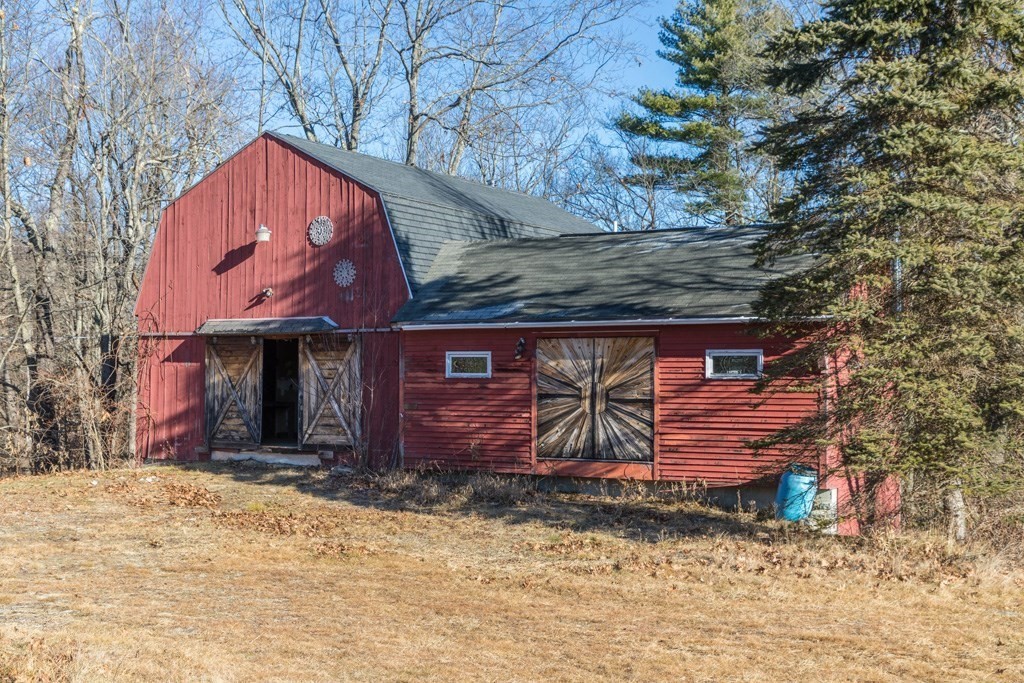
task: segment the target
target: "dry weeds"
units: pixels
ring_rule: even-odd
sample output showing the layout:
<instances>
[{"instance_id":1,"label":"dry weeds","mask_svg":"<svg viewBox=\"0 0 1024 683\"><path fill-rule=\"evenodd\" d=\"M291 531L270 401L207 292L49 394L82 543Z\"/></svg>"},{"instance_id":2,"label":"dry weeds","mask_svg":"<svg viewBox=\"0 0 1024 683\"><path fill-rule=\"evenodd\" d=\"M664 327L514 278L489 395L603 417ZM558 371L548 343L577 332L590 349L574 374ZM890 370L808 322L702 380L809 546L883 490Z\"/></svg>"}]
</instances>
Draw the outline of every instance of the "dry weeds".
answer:
<instances>
[{"instance_id":1,"label":"dry weeds","mask_svg":"<svg viewBox=\"0 0 1024 683\"><path fill-rule=\"evenodd\" d=\"M815 537L744 514L727 514L697 505L687 495L634 493L624 498L542 493L529 480L494 477L429 477L407 473L343 478L271 468L210 466L0 480L0 681L181 680L465 680L902 681L1024 681L1024 574L1008 555L977 548L957 549L927 535L883 535L862 540Z\"/></svg>"}]
</instances>

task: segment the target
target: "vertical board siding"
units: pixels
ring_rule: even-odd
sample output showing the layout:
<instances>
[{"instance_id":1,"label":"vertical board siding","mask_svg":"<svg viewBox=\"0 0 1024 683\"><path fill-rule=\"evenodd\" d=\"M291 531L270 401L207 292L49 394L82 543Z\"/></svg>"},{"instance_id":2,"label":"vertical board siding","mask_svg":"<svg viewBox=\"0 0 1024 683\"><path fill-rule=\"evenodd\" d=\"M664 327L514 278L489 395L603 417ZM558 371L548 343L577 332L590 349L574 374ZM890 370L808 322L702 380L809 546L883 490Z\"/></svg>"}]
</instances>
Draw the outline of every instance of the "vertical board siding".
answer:
<instances>
[{"instance_id":1,"label":"vertical board siding","mask_svg":"<svg viewBox=\"0 0 1024 683\"><path fill-rule=\"evenodd\" d=\"M137 446L140 453L151 457L194 461L197 457L195 449L203 445L205 440L204 398L204 362L205 346L202 339L195 337L140 340L139 393L137 432Z\"/></svg>"},{"instance_id":2,"label":"vertical board siding","mask_svg":"<svg viewBox=\"0 0 1024 683\"><path fill-rule=\"evenodd\" d=\"M344 328L372 328L385 326L408 297L404 278L379 199L356 183L303 156L278 141L264 137L252 143L169 206L163 214L136 308L145 333L188 334L209 318L259 318L327 315ZM322 248L310 245L306 233L309 222L319 215L328 215L336 225L332 240ZM357 271L355 284L340 290L333 281L333 266L342 259L352 260ZM269 243L255 244L255 231L262 222L273 231ZM261 291L272 287L273 298L261 298Z\"/></svg>"},{"instance_id":3,"label":"vertical board siding","mask_svg":"<svg viewBox=\"0 0 1024 683\"><path fill-rule=\"evenodd\" d=\"M142 333L151 335L149 346L158 349L148 362L139 408L147 415L147 434L138 440L140 457L195 458L194 449L203 444L202 431L204 392L202 384L204 341L197 338L188 342L190 350L198 349L197 375L169 359L165 347L179 344L207 319L328 316L344 329L386 329L392 316L409 296L404 276L379 197L353 181L266 135L251 143L166 208L162 216L136 307ZM393 445L397 440L397 333L385 333L395 337L394 341L377 340L372 343L396 356L375 370L387 376L376 391L376 407L365 416L367 432ZM328 215L336 226L330 243L315 248L307 238L308 222L320 215ZM357 280L349 288L338 288L333 279L334 265L344 258L354 262ZM273 231L269 243L255 244L255 230L264 223ZM266 287L274 290L270 299L259 296ZM394 417L383 416L384 409L394 411ZM386 390L396 395L385 399Z\"/></svg>"},{"instance_id":4,"label":"vertical board siding","mask_svg":"<svg viewBox=\"0 0 1024 683\"><path fill-rule=\"evenodd\" d=\"M655 477L668 480L706 481L710 485L737 485L776 475L792 455L781 450L755 455L747 442L767 436L818 409L818 394L803 392L778 393L768 397L751 394L752 381L706 379L704 366L706 349L764 348L766 364L793 345L767 341L746 334L740 325L666 326L656 330L612 331L608 329L545 331L543 335L516 330L403 331L403 402L405 464L411 467L434 466L457 469L485 469L501 472L543 472L534 462L534 411L533 358L538 337L647 336L656 337L655 398ZM491 351L493 362L491 379L445 379L445 351ZM527 337L527 355L521 361L512 360L518 337Z\"/></svg>"},{"instance_id":5,"label":"vertical board siding","mask_svg":"<svg viewBox=\"0 0 1024 683\"><path fill-rule=\"evenodd\" d=\"M364 436L367 446L368 465L377 468L396 465L399 441L399 336L396 332L363 334L361 342L363 390L362 403L364 414Z\"/></svg>"}]
</instances>

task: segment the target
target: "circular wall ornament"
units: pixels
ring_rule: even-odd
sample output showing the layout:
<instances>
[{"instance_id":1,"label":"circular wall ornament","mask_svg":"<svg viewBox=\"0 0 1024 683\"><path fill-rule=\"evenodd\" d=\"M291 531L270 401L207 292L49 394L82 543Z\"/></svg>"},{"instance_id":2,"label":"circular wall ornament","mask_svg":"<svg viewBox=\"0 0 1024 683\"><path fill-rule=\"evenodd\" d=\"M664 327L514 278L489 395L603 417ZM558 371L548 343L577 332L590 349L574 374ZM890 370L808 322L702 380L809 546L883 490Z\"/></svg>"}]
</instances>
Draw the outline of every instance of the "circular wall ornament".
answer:
<instances>
[{"instance_id":1,"label":"circular wall ornament","mask_svg":"<svg viewBox=\"0 0 1024 683\"><path fill-rule=\"evenodd\" d=\"M334 227L333 222L328 216L318 216L311 221L308 227L308 236L311 243L316 246L324 246L329 242L333 235Z\"/></svg>"},{"instance_id":2,"label":"circular wall ornament","mask_svg":"<svg viewBox=\"0 0 1024 683\"><path fill-rule=\"evenodd\" d=\"M354 265L351 260L345 259L338 262L335 266L333 272L333 277L336 283L340 287L347 287L353 284L356 274L356 270Z\"/></svg>"}]
</instances>

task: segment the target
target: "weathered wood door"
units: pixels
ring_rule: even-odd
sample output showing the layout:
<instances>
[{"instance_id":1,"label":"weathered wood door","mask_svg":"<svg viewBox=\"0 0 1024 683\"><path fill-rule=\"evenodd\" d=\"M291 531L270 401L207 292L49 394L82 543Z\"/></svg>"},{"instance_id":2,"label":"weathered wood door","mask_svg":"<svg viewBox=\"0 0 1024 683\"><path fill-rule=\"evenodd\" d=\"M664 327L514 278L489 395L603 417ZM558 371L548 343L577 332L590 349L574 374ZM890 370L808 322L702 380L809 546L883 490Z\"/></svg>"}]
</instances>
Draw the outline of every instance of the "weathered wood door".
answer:
<instances>
[{"instance_id":1,"label":"weathered wood door","mask_svg":"<svg viewBox=\"0 0 1024 683\"><path fill-rule=\"evenodd\" d=\"M259 444L261 436L262 408L262 339L247 337L210 338L206 342L206 419L208 443L212 446L247 447Z\"/></svg>"},{"instance_id":2,"label":"weathered wood door","mask_svg":"<svg viewBox=\"0 0 1024 683\"><path fill-rule=\"evenodd\" d=\"M653 384L654 340L646 337L622 337L618 338L574 338L540 339L537 343L537 455L541 458L562 458L637 461L653 461Z\"/></svg>"},{"instance_id":3,"label":"weathered wood door","mask_svg":"<svg viewBox=\"0 0 1024 683\"><path fill-rule=\"evenodd\" d=\"M318 335L304 338L300 340L301 441L306 445L323 445L355 447L359 442L360 433L362 385L360 379L360 357L358 340L350 341L341 335Z\"/></svg>"}]
</instances>

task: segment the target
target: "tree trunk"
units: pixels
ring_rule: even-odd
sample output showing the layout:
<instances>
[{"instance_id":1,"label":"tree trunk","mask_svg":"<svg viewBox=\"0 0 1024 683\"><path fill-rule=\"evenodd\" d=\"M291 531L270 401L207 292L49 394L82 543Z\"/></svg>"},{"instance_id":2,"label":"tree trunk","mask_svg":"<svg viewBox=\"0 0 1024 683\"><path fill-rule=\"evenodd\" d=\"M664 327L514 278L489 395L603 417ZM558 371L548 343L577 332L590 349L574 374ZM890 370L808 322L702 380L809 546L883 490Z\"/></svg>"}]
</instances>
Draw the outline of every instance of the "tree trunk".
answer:
<instances>
[{"instance_id":1,"label":"tree trunk","mask_svg":"<svg viewBox=\"0 0 1024 683\"><path fill-rule=\"evenodd\" d=\"M418 94L419 69L415 67L409 71L407 87L409 99L407 109L407 131L405 164L415 166L418 160L418 152L421 129L420 124ZM418 59L418 51L414 50L413 59Z\"/></svg>"},{"instance_id":2,"label":"tree trunk","mask_svg":"<svg viewBox=\"0 0 1024 683\"><path fill-rule=\"evenodd\" d=\"M947 491L945 497L945 504L949 518L949 539L961 544L967 541L967 512L961 483L957 480Z\"/></svg>"}]
</instances>

